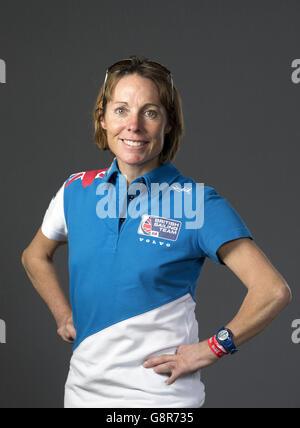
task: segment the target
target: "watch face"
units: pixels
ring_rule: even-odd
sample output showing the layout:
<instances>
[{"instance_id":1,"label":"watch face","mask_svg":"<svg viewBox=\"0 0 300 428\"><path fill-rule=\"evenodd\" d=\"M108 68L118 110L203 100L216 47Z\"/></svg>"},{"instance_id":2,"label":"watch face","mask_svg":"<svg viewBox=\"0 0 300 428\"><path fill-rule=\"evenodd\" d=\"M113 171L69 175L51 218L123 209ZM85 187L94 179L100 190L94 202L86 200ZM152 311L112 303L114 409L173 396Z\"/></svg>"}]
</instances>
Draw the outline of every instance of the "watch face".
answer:
<instances>
[{"instance_id":1,"label":"watch face","mask_svg":"<svg viewBox=\"0 0 300 428\"><path fill-rule=\"evenodd\" d=\"M218 334L218 339L222 341L224 341L228 339L229 338L229 334L227 330L221 330Z\"/></svg>"}]
</instances>

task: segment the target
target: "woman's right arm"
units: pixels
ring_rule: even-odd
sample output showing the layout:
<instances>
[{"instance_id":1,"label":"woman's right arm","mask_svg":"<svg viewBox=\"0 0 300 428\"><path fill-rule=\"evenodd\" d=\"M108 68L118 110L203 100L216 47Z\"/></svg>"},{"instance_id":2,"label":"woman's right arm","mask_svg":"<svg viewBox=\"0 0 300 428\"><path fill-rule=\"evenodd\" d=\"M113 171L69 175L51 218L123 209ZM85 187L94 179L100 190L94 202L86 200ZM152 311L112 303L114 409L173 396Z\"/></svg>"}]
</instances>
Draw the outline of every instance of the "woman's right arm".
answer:
<instances>
[{"instance_id":1,"label":"woman's right arm","mask_svg":"<svg viewBox=\"0 0 300 428\"><path fill-rule=\"evenodd\" d=\"M76 331L73 322L72 311L65 297L61 287L59 281L53 258L55 252L58 247L67 243L67 241L57 241L47 238L42 232L40 228L32 241L27 248L23 251L21 261L26 272L35 289L47 305L55 320L57 325L57 332L64 341L71 343L76 339Z\"/></svg>"}]
</instances>

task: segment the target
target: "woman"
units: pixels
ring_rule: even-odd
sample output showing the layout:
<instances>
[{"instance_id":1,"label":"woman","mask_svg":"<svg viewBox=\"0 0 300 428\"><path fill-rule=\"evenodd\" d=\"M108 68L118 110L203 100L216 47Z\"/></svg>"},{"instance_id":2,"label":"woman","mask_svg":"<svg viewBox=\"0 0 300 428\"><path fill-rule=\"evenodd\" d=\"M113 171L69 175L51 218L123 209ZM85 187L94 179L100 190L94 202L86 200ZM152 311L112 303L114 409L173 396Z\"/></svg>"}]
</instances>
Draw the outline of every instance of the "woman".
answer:
<instances>
[{"instance_id":1,"label":"woman","mask_svg":"<svg viewBox=\"0 0 300 428\"><path fill-rule=\"evenodd\" d=\"M171 73L161 65L142 58L133 56L110 67L96 102L94 114L96 142L99 148L111 151L115 158L109 168L71 174L65 181L51 202L36 236L23 253L22 262L33 284L50 309L57 323L59 335L67 342L75 344L65 389L65 407L164 407L191 408L201 407L204 402L204 386L200 379L200 369L216 363L223 356L235 352L239 346L263 330L290 301L291 295L286 282L256 245L251 234L242 220L230 204L211 187L203 185L202 194L192 178L184 177L172 163L181 143L184 128L180 97L173 83ZM206 257L229 267L248 289L247 294L236 316L208 338L199 342L198 329L195 313L197 281ZM53 262L53 255L57 247L67 242L69 246L70 291L71 309L62 293ZM188 227L189 217L185 210L189 196L196 205L196 211L202 214L202 221ZM171 212L162 211L162 205L167 202ZM173 191L173 199L166 197Z\"/></svg>"}]
</instances>

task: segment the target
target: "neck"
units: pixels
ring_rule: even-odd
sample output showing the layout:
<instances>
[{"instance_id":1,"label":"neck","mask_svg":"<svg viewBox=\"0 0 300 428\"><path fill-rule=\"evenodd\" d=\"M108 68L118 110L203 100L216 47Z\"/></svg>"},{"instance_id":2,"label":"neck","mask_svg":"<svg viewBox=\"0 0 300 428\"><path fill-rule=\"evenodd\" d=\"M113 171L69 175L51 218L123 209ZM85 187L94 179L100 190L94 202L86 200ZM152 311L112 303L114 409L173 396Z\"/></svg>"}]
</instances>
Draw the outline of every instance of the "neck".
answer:
<instances>
[{"instance_id":1,"label":"neck","mask_svg":"<svg viewBox=\"0 0 300 428\"><path fill-rule=\"evenodd\" d=\"M121 160L117 158L117 163L120 171L127 181L127 187L129 187L130 183L137 178L161 166L158 156L150 161L146 162L142 164L130 164L122 162Z\"/></svg>"}]
</instances>

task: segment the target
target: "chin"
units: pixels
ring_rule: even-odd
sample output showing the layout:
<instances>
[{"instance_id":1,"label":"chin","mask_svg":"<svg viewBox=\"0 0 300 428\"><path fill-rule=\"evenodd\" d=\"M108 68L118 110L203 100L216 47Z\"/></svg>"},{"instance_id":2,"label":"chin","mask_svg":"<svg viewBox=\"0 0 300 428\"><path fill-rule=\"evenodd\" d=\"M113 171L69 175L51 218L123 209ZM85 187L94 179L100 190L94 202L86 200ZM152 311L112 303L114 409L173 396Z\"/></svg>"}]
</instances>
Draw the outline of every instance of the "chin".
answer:
<instances>
[{"instance_id":1,"label":"chin","mask_svg":"<svg viewBox=\"0 0 300 428\"><path fill-rule=\"evenodd\" d=\"M136 154L124 155L118 156L118 154L116 154L117 159L121 160L120 161L129 165L140 165L152 162L155 163L157 160L157 164L159 161L159 154L154 156L148 157L144 157L146 156Z\"/></svg>"}]
</instances>

